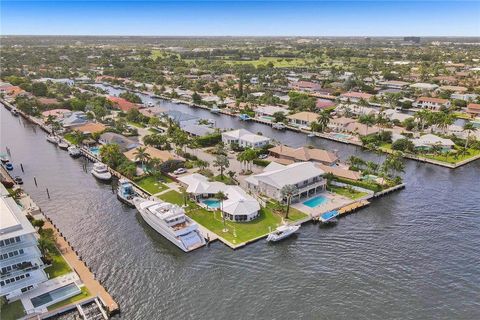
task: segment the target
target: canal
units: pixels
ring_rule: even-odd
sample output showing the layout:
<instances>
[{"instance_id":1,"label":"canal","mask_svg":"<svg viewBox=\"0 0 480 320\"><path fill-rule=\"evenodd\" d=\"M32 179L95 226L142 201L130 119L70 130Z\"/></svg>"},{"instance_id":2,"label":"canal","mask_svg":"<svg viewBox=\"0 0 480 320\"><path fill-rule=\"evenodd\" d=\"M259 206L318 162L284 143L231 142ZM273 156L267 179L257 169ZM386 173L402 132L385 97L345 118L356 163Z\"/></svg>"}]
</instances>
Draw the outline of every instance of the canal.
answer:
<instances>
[{"instance_id":1,"label":"canal","mask_svg":"<svg viewBox=\"0 0 480 320\"><path fill-rule=\"evenodd\" d=\"M480 161L452 170L407 160L405 177L406 189L374 201L370 206L344 218L334 228L321 228L317 225L308 224L301 228L298 236L273 246L260 241L235 252L218 242L186 255L148 227L136 211L121 204L112 192L111 186L97 182L90 174L83 171L83 159L71 159L67 153L46 142L44 132L1 108L1 152L9 146L15 174L23 176L24 188L55 223L121 305L123 319L276 319L480 319L480 272L478 265L480 242ZM304 145L305 136L291 132L281 133L259 124L247 123L253 132L260 131L290 145ZM370 157L357 148L315 138L313 144L330 149L337 149L343 158L353 153ZM206 111L162 101L161 105L209 118L217 117ZM236 119L223 116L216 122L224 127L237 127ZM24 175L19 169L20 162L25 167ZM51 199L47 199L46 187L50 190ZM38 187L32 182L35 175Z\"/></svg>"}]
</instances>

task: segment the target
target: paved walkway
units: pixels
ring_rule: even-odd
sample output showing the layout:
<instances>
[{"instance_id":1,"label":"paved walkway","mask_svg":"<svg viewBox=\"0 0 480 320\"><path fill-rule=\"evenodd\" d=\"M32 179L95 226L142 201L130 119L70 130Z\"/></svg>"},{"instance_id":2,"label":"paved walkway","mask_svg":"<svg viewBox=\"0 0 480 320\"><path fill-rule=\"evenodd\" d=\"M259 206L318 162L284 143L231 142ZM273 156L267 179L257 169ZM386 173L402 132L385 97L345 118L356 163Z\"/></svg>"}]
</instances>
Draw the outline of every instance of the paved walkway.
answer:
<instances>
[{"instance_id":1,"label":"paved walkway","mask_svg":"<svg viewBox=\"0 0 480 320\"><path fill-rule=\"evenodd\" d=\"M119 306L101 284L95 279L93 274L80 259L77 255L72 249L67 242L65 238L60 235L58 231L49 221L45 221L44 228L48 228L53 229L56 237L56 243L58 248L67 262L71 267L78 275L82 282L93 296L97 296L101 298L110 312L114 312L118 310Z\"/></svg>"}]
</instances>

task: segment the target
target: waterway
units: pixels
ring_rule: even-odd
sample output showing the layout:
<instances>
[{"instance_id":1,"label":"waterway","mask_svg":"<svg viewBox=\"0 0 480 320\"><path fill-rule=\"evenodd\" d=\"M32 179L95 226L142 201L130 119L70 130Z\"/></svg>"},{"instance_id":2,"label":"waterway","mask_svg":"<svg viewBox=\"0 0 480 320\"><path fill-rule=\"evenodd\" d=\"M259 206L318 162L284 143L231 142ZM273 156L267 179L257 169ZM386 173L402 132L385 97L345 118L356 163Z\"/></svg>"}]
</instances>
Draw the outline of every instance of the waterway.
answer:
<instances>
[{"instance_id":1,"label":"waterway","mask_svg":"<svg viewBox=\"0 0 480 320\"><path fill-rule=\"evenodd\" d=\"M121 305L121 319L413 319L480 319L480 269L478 265L480 253L480 160L454 170L407 160L405 177L406 189L374 201L370 206L344 218L334 228L324 228L311 224L304 225L296 237L274 245L259 241L235 252L218 242L188 254L182 252L148 227L134 210L126 207L117 200L110 185L97 182L90 174L83 171L83 159L74 159L45 140L45 133L1 108L1 152L9 147L15 168L14 173L23 177L25 189L42 209L55 223ZM226 127L246 126L255 132L261 131L291 145L303 145L306 137L289 131L281 133L259 124L241 123L227 116L220 116L216 124ZM350 154L369 156L356 147L315 139L314 143L324 148L337 149L343 159ZM218 117L205 111L161 101L161 106L168 106L204 117ZM25 167L24 175L19 169L20 162ZM47 186L52 199L47 199ZM38 187L32 182L35 175Z\"/></svg>"}]
</instances>

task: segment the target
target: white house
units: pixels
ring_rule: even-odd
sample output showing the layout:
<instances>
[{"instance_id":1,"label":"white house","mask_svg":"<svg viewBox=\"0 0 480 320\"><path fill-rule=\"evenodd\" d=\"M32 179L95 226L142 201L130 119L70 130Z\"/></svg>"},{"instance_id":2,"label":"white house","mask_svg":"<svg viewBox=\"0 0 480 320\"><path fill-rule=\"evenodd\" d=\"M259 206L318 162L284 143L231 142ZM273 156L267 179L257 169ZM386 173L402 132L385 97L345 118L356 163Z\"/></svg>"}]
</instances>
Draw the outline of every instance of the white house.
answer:
<instances>
[{"instance_id":1,"label":"white house","mask_svg":"<svg viewBox=\"0 0 480 320\"><path fill-rule=\"evenodd\" d=\"M439 98L425 97L419 97L413 105L414 107L433 110L438 111L441 107L449 108L451 105L450 101L446 99Z\"/></svg>"},{"instance_id":2,"label":"white house","mask_svg":"<svg viewBox=\"0 0 480 320\"><path fill-rule=\"evenodd\" d=\"M0 191L1 195L0 202L0 268L1 272L0 281L0 296L10 299L36 287L40 284L48 280L48 278L44 270L45 265L41 259L42 255L38 247L38 236L35 230L13 198L9 197L9 193L4 186L0 184Z\"/></svg>"},{"instance_id":3,"label":"white house","mask_svg":"<svg viewBox=\"0 0 480 320\"><path fill-rule=\"evenodd\" d=\"M291 201L296 202L303 198L307 198L325 190L327 181L323 177L325 172L317 167L313 162L298 162L288 165L282 165L272 161L265 169L263 173L258 174L251 176L246 179L248 189L255 193L265 195L279 201L286 201L282 196L281 190L284 186L293 185L297 188L297 193L292 197Z\"/></svg>"},{"instance_id":4,"label":"white house","mask_svg":"<svg viewBox=\"0 0 480 320\"><path fill-rule=\"evenodd\" d=\"M236 143L241 147L248 148L260 148L269 144L270 142L270 138L255 134L254 134L247 130L243 129L234 130L222 133L222 140L225 144L229 144Z\"/></svg>"},{"instance_id":5,"label":"white house","mask_svg":"<svg viewBox=\"0 0 480 320\"><path fill-rule=\"evenodd\" d=\"M275 106L269 105L265 105L267 106L260 106L258 107L254 110L256 118L257 117L261 117L266 116L270 117L277 112L282 113L286 115L288 114L288 110L282 107Z\"/></svg>"},{"instance_id":6,"label":"white house","mask_svg":"<svg viewBox=\"0 0 480 320\"><path fill-rule=\"evenodd\" d=\"M227 198L227 199L223 201L223 210L226 219L238 222L251 221L258 217L260 208L260 205L256 199L249 195L242 189L238 186L225 185L224 183L213 181L209 181L205 176L195 173L188 176L180 177L179 180L186 188L186 192L195 198L200 204L209 208L220 209L221 207L220 203L214 199L216 193L220 191L224 192Z\"/></svg>"},{"instance_id":7,"label":"white house","mask_svg":"<svg viewBox=\"0 0 480 320\"><path fill-rule=\"evenodd\" d=\"M442 147L442 149L451 149L455 145L453 141L449 139L445 139L440 137L433 134L426 134L416 139L412 139L412 141L416 148L421 149L426 149L428 150L437 145L438 146Z\"/></svg>"}]
</instances>

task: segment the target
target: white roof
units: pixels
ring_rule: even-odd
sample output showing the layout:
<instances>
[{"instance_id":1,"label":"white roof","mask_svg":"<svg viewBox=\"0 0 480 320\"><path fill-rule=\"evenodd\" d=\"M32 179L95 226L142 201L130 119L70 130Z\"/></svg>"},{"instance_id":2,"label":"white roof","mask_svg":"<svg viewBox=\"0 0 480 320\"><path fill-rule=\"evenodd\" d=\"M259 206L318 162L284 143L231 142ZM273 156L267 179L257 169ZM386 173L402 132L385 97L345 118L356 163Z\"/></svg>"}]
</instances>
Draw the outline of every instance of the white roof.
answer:
<instances>
[{"instance_id":1,"label":"white roof","mask_svg":"<svg viewBox=\"0 0 480 320\"><path fill-rule=\"evenodd\" d=\"M218 182L211 182L204 176L200 174L194 173L194 174L178 178L177 179L188 186L186 190L188 193L199 194L214 194L225 189L225 184Z\"/></svg>"},{"instance_id":2,"label":"white roof","mask_svg":"<svg viewBox=\"0 0 480 320\"><path fill-rule=\"evenodd\" d=\"M414 83L416 84L411 84L410 87L422 89L432 90L437 88L439 86L435 84L425 83Z\"/></svg>"},{"instance_id":3,"label":"white roof","mask_svg":"<svg viewBox=\"0 0 480 320\"><path fill-rule=\"evenodd\" d=\"M252 178L265 183L279 189L286 185L290 185L298 183L324 174L325 172L317 167L311 162L298 162L285 166L279 165L277 170L270 170L270 167L268 171L252 176ZM252 179L248 179L248 181L255 184Z\"/></svg>"},{"instance_id":4,"label":"white roof","mask_svg":"<svg viewBox=\"0 0 480 320\"><path fill-rule=\"evenodd\" d=\"M445 139L435 135L431 134L426 134L417 139L413 139L412 142L413 142L415 146L423 146L428 145L426 146L436 145L436 144L444 146L454 146L454 142L453 141L449 139Z\"/></svg>"},{"instance_id":5,"label":"white roof","mask_svg":"<svg viewBox=\"0 0 480 320\"><path fill-rule=\"evenodd\" d=\"M274 113L279 112L286 114L289 113L287 112L289 111L284 108L276 106L268 105L266 106L260 106L254 110L256 113L260 113L269 115L273 115Z\"/></svg>"},{"instance_id":6,"label":"white roof","mask_svg":"<svg viewBox=\"0 0 480 320\"><path fill-rule=\"evenodd\" d=\"M0 202L0 240L23 235L36 232L35 230L24 214L22 212L20 208L12 197L10 197L8 192L4 186L0 184L1 197Z\"/></svg>"},{"instance_id":7,"label":"white roof","mask_svg":"<svg viewBox=\"0 0 480 320\"><path fill-rule=\"evenodd\" d=\"M239 130L235 130L227 132L222 133L222 136L226 136L232 139L241 140L253 143L267 141L271 140L270 139L270 138L255 134L254 134L247 130L243 129L237 129Z\"/></svg>"}]
</instances>

